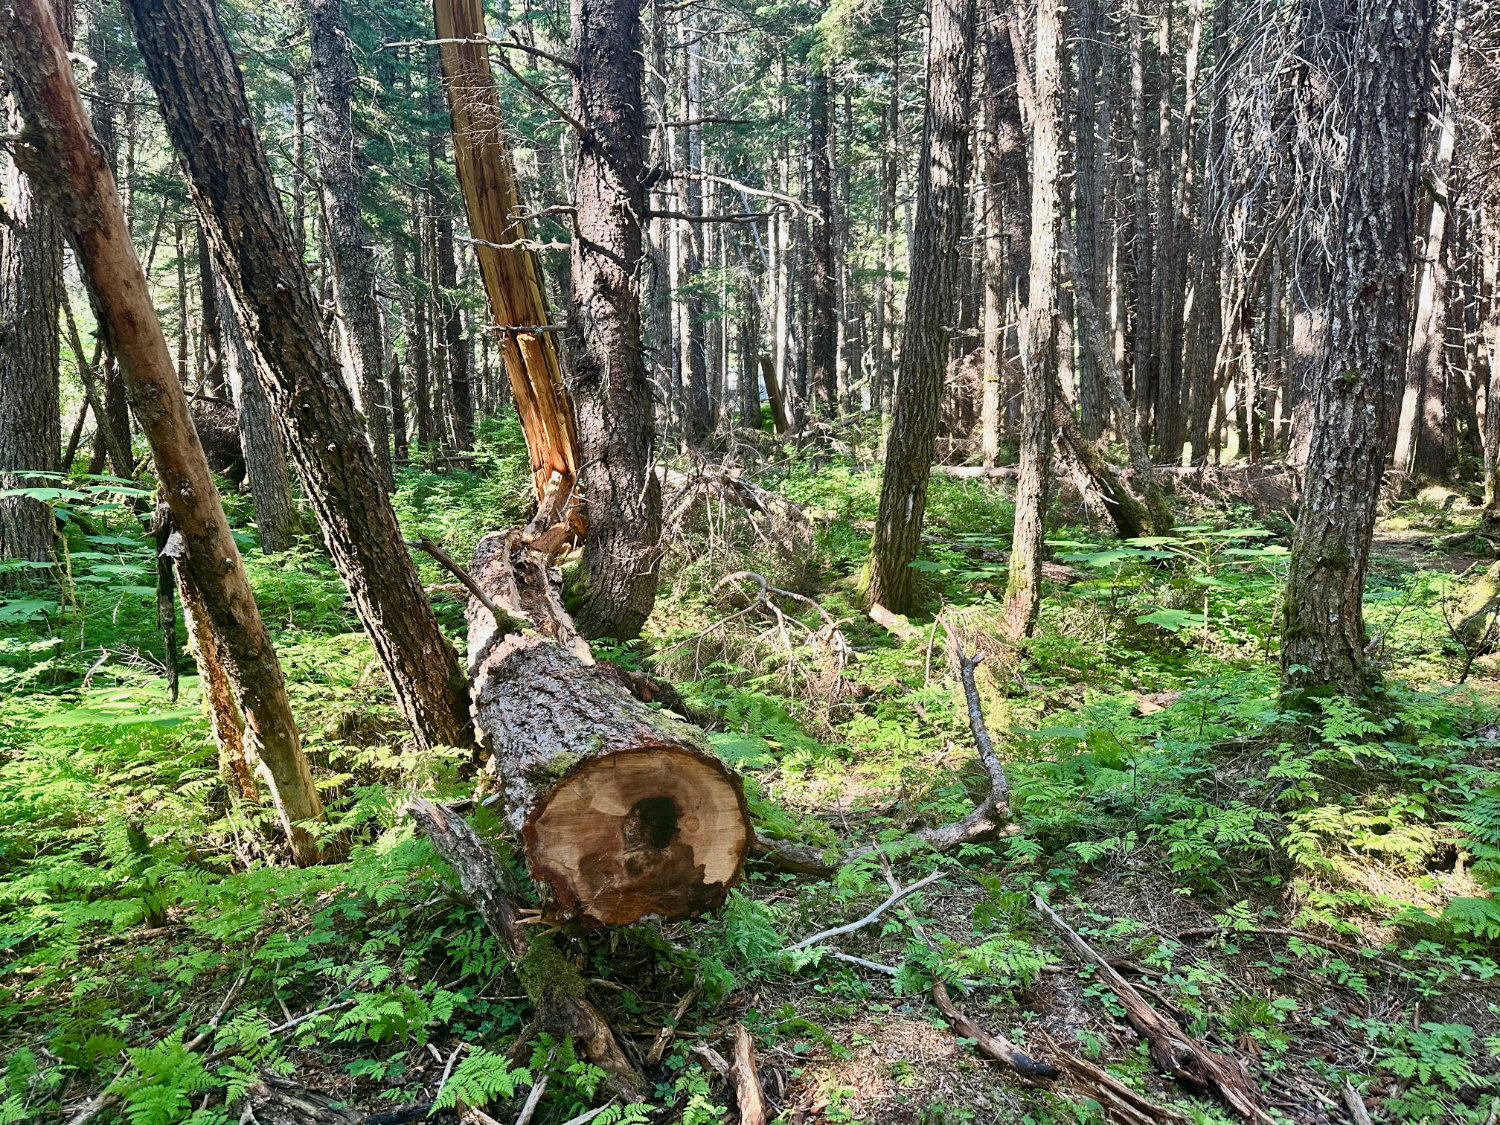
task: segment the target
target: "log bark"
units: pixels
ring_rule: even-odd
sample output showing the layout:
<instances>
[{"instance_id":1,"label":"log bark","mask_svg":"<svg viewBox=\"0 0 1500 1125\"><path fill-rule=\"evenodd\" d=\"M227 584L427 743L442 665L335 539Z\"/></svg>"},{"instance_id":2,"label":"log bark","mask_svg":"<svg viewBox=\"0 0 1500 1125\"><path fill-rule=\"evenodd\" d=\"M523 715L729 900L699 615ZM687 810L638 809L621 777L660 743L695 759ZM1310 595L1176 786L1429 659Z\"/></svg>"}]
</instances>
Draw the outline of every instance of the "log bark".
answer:
<instances>
[{"instance_id":1,"label":"log bark","mask_svg":"<svg viewBox=\"0 0 1500 1125\"><path fill-rule=\"evenodd\" d=\"M201 596L203 616L222 643L223 660L249 737L255 740L272 783L278 811L299 863L317 861L317 842L298 822L321 819L322 809L291 711L275 649L261 619L217 492L124 218L114 180L74 84L67 49L46 0L13 0L0 8L0 55L27 124L16 154L37 191L48 197L73 248L107 342L125 375L133 409L146 434L181 546L176 562L182 581Z\"/></svg>"},{"instance_id":2,"label":"log bark","mask_svg":"<svg viewBox=\"0 0 1500 1125\"><path fill-rule=\"evenodd\" d=\"M363 423L337 371L303 261L258 135L239 69L210 0L128 0L124 5L171 138L187 171L200 219L258 365L271 405L334 560L406 720L420 746L468 746L473 742L461 669L427 599L413 561L406 550Z\"/></svg>"},{"instance_id":3,"label":"log bark","mask_svg":"<svg viewBox=\"0 0 1500 1125\"><path fill-rule=\"evenodd\" d=\"M523 843L530 872L545 895L548 915L582 917L593 923L627 924L646 916L687 917L718 907L737 880L752 837L741 782L709 749L701 731L633 699L614 679L586 664L587 648L571 641L565 614L551 592L544 557L511 534L492 533L480 541L471 570L474 580L508 613L537 627L538 633L504 633L476 598L468 609L471 690L476 728L503 797L508 821Z\"/></svg>"},{"instance_id":4,"label":"log bark","mask_svg":"<svg viewBox=\"0 0 1500 1125\"><path fill-rule=\"evenodd\" d=\"M560 522L577 521L575 495L579 473L576 428L553 333L536 329L551 324L542 278L532 252L509 245L526 239L511 156L504 139L499 91L490 68L481 0L435 0L434 8L444 81L452 117L455 165L462 190L480 272L496 325L501 331L502 354L527 443L539 504L552 505Z\"/></svg>"}]
</instances>

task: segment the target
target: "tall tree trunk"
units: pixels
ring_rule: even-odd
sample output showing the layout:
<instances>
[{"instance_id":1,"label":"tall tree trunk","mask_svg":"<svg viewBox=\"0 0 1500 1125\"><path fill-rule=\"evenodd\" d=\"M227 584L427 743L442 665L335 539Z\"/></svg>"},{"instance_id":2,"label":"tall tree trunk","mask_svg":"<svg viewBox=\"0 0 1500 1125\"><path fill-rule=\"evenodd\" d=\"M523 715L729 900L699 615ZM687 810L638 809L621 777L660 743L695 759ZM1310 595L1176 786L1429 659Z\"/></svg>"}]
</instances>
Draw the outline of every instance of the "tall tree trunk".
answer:
<instances>
[{"instance_id":1,"label":"tall tree trunk","mask_svg":"<svg viewBox=\"0 0 1500 1125\"><path fill-rule=\"evenodd\" d=\"M1408 348L1410 273L1421 168L1422 128L1432 54L1434 0L1367 0L1334 24L1328 50L1355 61L1347 89L1349 140L1334 246L1330 325L1317 367L1317 395L1307 480L1293 540L1283 614L1282 669L1285 686L1292 691L1361 693L1367 686L1362 598L1377 503L1394 432Z\"/></svg>"},{"instance_id":2,"label":"tall tree trunk","mask_svg":"<svg viewBox=\"0 0 1500 1125\"><path fill-rule=\"evenodd\" d=\"M1039 608L1052 438L1052 397L1056 375L1057 292L1056 269L1059 208L1061 68L1060 64L1062 0L1039 0L1036 17L1032 142L1031 258L1028 303L1019 472L1003 627L1014 642L1032 634Z\"/></svg>"},{"instance_id":3,"label":"tall tree trunk","mask_svg":"<svg viewBox=\"0 0 1500 1125\"><path fill-rule=\"evenodd\" d=\"M1465 42L1462 0L1455 0L1446 83L1442 87L1442 112L1436 123L1431 166L1432 184L1420 202L1419 228L1423 235L1412 335L1394 457L1394 466L1400 473L1443 479L1448 475L1442 440L1445 374L1444 356L1447 321L1446 294L1447 272L1442 258L1451 195L1450 182L1457 128L1456 112Z\"/></svg>"},{"instance_id":4,"label":"tall tree trunk","mask_svg":"<svg viewBox=\"0 0 1500 1125\"><path fill-rule=\"evenodd\" d=\"M158 96L169 135L186 166L202 224L257 360L274 412L324 534L326 543L419 746L472 744L466 687L457 659L427 601L415 566L404 545L378 464L348 390L335 375L337 367L318 316L317 305L253 121L241 77L210 0L125 0L124 5Z\"/></svg>"},{"instance_id":5,"label":"tall tree trunk","mask_svg":"<svg viewBox=\"0 0 1500 1125\"><path fill-rule=\"evenodd\" d=\"M651 470L656 438L651 388L641 344L641 317L634 277L643 256L641 217L647 212L642 184L644 144L640 0L572 0L573 112L583 126L574 173L575 228L571 251L569 339L586 521L582 571L585 600L575 617L584 636L636 637L654 605L658 573L661 502L659 479Z\"/></svg>"},{"instance_id":6,"label":"tall tree trunk","mask_svg":"<svg viewBox=\"0 0 1500 1125\"><path fill-rule=\"evenodd\" d=\"M1075 0L1077 13L1075 28L1077 79L1076 158L1074 180L1077 221L1076 241L1081 270L1081 283L1089 288L1088 296L1096 309L1103 307L1103 281L1108 262L1103 241L1103 207L1106 171L1105 148L1098 136L1101 117L1098 74L1102 68L1103 24L1100 0ZM1091 441L1102 437L1108 412L1102 370L1089 348L1081 349L1077 377L1081 432ZM1108 121L1108 105L1103 107L1103 120Z\"/></svg>"},{"instance_id":7,"label":"tall tree trunk","mask_svg":"<svg viewBox=\"0 0 1500 1125\"><path fill-rule=\"evenodd\" d=\"M825 63L815 66L809 80L809 204L814 213L809 226L810 251L810 352L812 392L816 397L820 411L829 419L838 415L836 288L833 233L835 218L833 197L830 117L831 113L830 82Z\"/></svg>"},{"instance_id":8,"label":"tall tree trunk","mask_svg":"<svg viewBox=\"0 0 1500 1125\"><path fill-rule=\"evenodd\" d=\"M355 142L352 97L358 76L352 55L343 0L308 0L311 74L314 87L315 153L328 232L342 348L365 420L376 462L387 490L394 487L389 448L390 428L383 381L383 353L376 289L377 263L359 203L364 160Z\"/></svg>"},{"instance_id":9,"label":"tall tree trunk","mask_svg":"<svg viewBox=\"0 0 1500 1125\"><path fill-rule=\"evenodd\" d=\"M454 237L453 222L446 194L434 203L438 209L435 215L437 238L437 286L442 317L442 353L446 360L448 403L451 412L450 425L458 451L472 450L475 413L471 373L461 307L458 297L458 248Z\"/></svg>"},{"instance_id":10,"label":"tall tree trunk","mask_svg":"<svg viewBox=\"0 0 1500 1125\"><path fill-rule=\"evenodd\" d=\"M298 822L322 818L322 809L293 718L273 644L261 620L215 485L189 414L188 405L126 226L114 180L74 85L66 47L46 0L14 0L0 10L0 46L7 74L27 122L27 144L18 150L39 192L48 196L72 243L103 330L127 380L136 414L145 430L181 546L177 562L183 582L195 592L223 648L224 660L242 715L272 782L277 807L299 863L317 860L317 844Z\"/></svg>"},{"instance_id":11,"label":"tall tree trunk","mask_svg":"<svg viewBox=\"0 0 1500 1125\"><path fill-rule=\"evenodd\" d=\"M912 608L911 563L918 551L948 357L948 327L957 301L959 245L964 221L969 157L969 121L973 74L975 0L930 0L927 94L917 192L917 212L911 247L911 268L893 421L887 444L879 510L873 545L868 595L871 601L901 614Z\"/></svg>"}]
</instances>

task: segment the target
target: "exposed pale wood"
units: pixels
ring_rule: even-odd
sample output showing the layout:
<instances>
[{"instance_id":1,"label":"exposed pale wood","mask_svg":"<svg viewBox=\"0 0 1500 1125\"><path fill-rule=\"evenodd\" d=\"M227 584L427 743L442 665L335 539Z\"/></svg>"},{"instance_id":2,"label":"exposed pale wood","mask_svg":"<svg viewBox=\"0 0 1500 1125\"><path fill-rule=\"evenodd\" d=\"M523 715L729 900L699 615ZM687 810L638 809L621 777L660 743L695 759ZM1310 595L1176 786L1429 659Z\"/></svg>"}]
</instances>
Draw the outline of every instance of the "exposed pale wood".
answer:
<instances>
[{"instance_id":1,"label":"exposed pale wood","mask_svg":"<svg viewBox=\"0 0 1500 1125\"><path fill-rule=\"evenodd\" d=\"M493 317L497 325L546 326L552 324L542 280L532 252L509 245L527 239L511 155L505 143L499 91L491 71L481 0L434 0L434 13L446 90L452 117L455 167L463 193L476 256ZM565 497L555 513L566 523L578 518L575 496L579 467L573 410L564 382L554 332L521 330L500 334L501 350L528 447L537 496L544 504L548 496Z\"/></svg>"},{"instance_id":2,"label":"exposed pale wood","mask_svg":"<svg viewBox=\"0 0 1500 1125\"><path fill-rule=\"evenodd\" d=\"M471 574L499 606L537 626L538 633L505 634L475 599L469 609L470 679L475 722L511 826L522 842L530 872L543 891L548 916L581 916L594 923L631 923L649 914L680 918L716 908L739 877L752 833L740 780L710 751L701 731L634 698L613 675L589 666L571 646L577 637L540 557L513 533L487 535L477 548Z\"/></svg>"},{"instance_id":3,"label":"exposed pale wood","mask_svg":"<svg viewBox=\"0 0 1500 1125\"><path fill-rule=\"evenodd\" d=\"M756 1067L753 1036L742 1024L736 1023L733 1030L734 1047L730 1073L740 1114L740 1125L764 1125L766 1119L764 1100Z\"/></svg>"}]
</instances>

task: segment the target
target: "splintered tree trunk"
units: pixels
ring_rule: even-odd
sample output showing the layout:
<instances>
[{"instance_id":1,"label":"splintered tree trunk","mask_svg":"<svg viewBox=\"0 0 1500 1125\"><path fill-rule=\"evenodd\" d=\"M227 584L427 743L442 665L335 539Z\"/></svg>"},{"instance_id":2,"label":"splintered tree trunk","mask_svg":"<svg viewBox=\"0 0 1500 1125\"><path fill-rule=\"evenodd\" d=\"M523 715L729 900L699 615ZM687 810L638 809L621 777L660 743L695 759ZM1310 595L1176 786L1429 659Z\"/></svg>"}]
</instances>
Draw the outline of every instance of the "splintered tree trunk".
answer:
<instances>
[{"instance_id":1,"label":"splintered tree trunk","mask_svg":"<svg viewBox=\"0 0 1500 1125\"><path fill-rule=\"evenodd\" d=\"M123 4L159 99L166 128L185 166L202 224L257 361L271 404L334 561L392 687L398 705L421 746L469 746L473 737L461 669L426 597L415 566L405 546L362 421L344 384L323 330L298 245L284 211L246 98L243 81L210 0L128 0Z\"/></svg>"},{"instance_id":2,"label":"splintered tree trunk","mask_svg":"<svg viewBox=\"0 0 1500 1125\"><path fill-rule=\"evenodd\" d=\"M74 83L67 49L46 0L12 0L0 9L0 56L26 121L26 143L17 149L36 190L49 198L74 249L102 328L127 380L135 413L146 433L181 547L177 563L183 578L201 597L202 611L222 645L223 660L245 723L272 782L277 807L298 862L316 862L317 844L299 822L322 818L322 809L292 714L274 647L261 620L241 560L188 410L188 404L127 229L114 181Z\"/></svg>"},{"instance_id":3,"label":"splintered tree trunk","mask_svg":"<svg viewBox=\"0 0 1500 1125\"><path fill-rule=\"evenodd\" d=\"M333 265L334 294L339 316L341 339L379 470L387 489L394 487L389 447L389 422L384 391L379 310L376 297L376 260L360 209L361 158L355 143L351 101L358 77L352 56L343 0L309 0L310 68L314 88L315 152Z\"/></svg>"},{"instance_id":4,"label":"splintered tree trunk","mask_svg":"<svg viewBox=\"0 0 1500 1125\"><path fill-rule=\"evenodd\" d=\"M582 917L596 923L628 924L650 914L679 919L716 908L736 881L753 833L740 782L708 749L701 731L633 699L619 684L585 662L587 648L570 635L570 623L548 587L545 556L527 549L516 533L490 533L478 544L470 572L496 604L523 617L541 633L516 633L514 620L498 626L490 611L472 598L468 610L470 676L477 729L503 793L509 823L522 840L530 872L546 897L548 915Z\"/></svg>"},{"instance_id":5,"label":"splintered tree trunk","mask_svg":"<svg viewBox=\"0 0 1500 1125\"><path fill-rule=\"evenodd\" d=\"M958 293L959 249L965 216L975 24L975 0L930 0L931 31L928 49L928 88L919 167L916 216L911 247L911 268L893 420L887 443L880 504L872 551L868 596L872 602L900 614L912 608L911 563L918 552L947 365L949 334Z\"/></svg>"},{"instance_id":6,"label":"splintered tree trunk","mask_svg":"<svg viewBox=\"0 0 1500 1125\"><path fill-rule=\"evenodd\" d=\"M640 0L572 0L573 110L587 131L580 137L574 178L575 230L571 253L569 337L587 529L581 566L586 599L576 617L586 636L635 637L651 612L657 588L661 513L660 483L650 466L656 435L652 391L642 350L640 306L634 281L643 256L641 220L647 209L641 182L644 154Z\"/></svg>"},{"instance_id":7,"label":"splintered tree trunk","mask_svg":"<svg viewBox=\"0 0 1500 1125\"><path fill-rule=\"evenodd\" d=\"M446 89L452 117L455 165L463 193L481 275L502 341L502 352L528 448L539 503L561 523L575 518L579 466L574 415L562 374L540 274L532 252L510 245L526 238L511 157L504 140L499 92L490 68L481 0L435 0L434 9Z\"/></svg>"},{"instance_id":8,"label":"splintered tree trunk","mask_svg":"<svg viewBox=\"0 0 1500 1125\"><path fill-rule=\"evenodd\" d=\"M1378 498L1393 437L1407 354L1410 275L1428 74L1431 64L1434 0L1369 0L1333 26L1329 50L1355 62L1348 88L1349 148L1331 257L1334 267L1328 334L1317 365L1315 411L1307 478L1291 551L1283 615L1282 670L1285 688L1299 692L1335 691L1359 695L1367 685L1362 597Z\"/></svg>"},{"instance_id":9,"label":"splintered tree trunk","mask_svg":"<svg viewBox=\"0 0 1500 1125\"><path fill-rule=\"evenodd\" d=\"M61 440L58 317L62 294L62 232L48 202L37 197L32 184L16 163L9 162L4 179L4 209L0 211L0 490L43 484L27 472L58 472ZM0 498L0 558L44 562L51 559L55 524L50 506L40 501L22 497ZM72 0L60 0L57 11L70 28ZM20 130L20 114L13 110L3 116L13 133Z\"/></svg>"},{"instance_id":10,"label":"splintered tree trunk","mask_svg":"<svg viewBox=\"0 0 1500 1125\"><path fill-rule=\"evenodd\" d=\"M1056 276L1060 141L1059 137L1061 0L1039 0L1035 28L1035 87L1033 111L1031 255L1019 473L1005 609L1005 629L1013 641L1032 634L1040 604L1042 559L1048 498L1052 432L1051 398L1054 390L1056 366L1057 297Z\"/></svg>"}]
</instances>

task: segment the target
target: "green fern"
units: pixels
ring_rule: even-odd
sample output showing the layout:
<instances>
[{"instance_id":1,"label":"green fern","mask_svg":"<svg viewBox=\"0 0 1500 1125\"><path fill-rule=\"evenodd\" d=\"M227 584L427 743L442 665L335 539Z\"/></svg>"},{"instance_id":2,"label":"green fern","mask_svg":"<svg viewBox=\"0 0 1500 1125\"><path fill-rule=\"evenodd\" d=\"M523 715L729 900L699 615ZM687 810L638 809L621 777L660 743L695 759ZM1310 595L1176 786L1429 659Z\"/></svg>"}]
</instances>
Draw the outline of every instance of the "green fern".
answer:
<instances>
[{"instance_id":1,"label":"green fern","mask_svg":"<svg viewBox=\"0 0 1500 1125\"><path fill-rule=\"evenodd\" d=\"M220 1085L218 1078L206 1071L201 1055L187 1051L183 1043L183 1033L180 1029L155 1046L131 1050L128 1055L136 1071L111 1085L110 1091L121 1096L124 1113L132 1125L172 1125L187 1118L191 1110L191 1097Z\"/></svg>"},{"instance_id":2,"label":"green fern","mask_svg":"<svg viewBox=\"0 0 1500 1125\"><path fill-rule=\"evenodd\" d=\"M468 1105L482 1108L491 1101L513 1097L518 1087L532 1084L532 1073L528 1068L513 1068L507 1056L474 1047L455 1069L432 1106L434 1111L453 1108L460 1099Z\"/></svg>"},{"instance_id":3,"label":"green fern","mask_svg":"<svg viewBox=\"0 0 1500 1125\"><path fill-rule=\"evenodd\" d=\"M1461 897L1450 900L1443 913L1443 918L1455 931L1490 939L1500 938L1500 904L1489 898Z\"/></svg>"}]
</instances>

